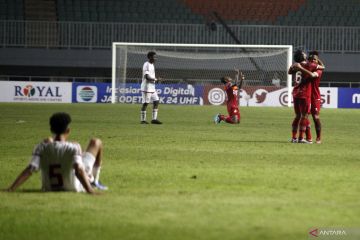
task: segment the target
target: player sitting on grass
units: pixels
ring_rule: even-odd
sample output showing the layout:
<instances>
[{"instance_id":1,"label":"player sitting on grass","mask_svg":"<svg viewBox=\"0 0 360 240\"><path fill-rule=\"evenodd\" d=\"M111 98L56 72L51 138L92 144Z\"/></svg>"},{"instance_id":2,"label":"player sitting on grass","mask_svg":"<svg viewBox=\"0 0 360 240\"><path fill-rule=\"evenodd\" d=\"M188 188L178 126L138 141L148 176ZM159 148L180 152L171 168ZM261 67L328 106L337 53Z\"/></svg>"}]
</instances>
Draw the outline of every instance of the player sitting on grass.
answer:
<instances>
[{"instance_id":1,"label":"player sitting on grass","mask_svg":"<svg viewBox=\"0 0 360 240\"><path fill-rule=\"evenodd\" d=\"M238 93L242 86L243 81L245 78L243 74L243 73L238 70L236 70L236 79L235 83L232 83L233 80L229 77L227 76L220 78L221 82L225 85L225 89L227 97L227 110L229 115L225 116L219 113L219 114L215 116L214 121L216 124L221 123L219 122L224 121L231 124L239 124L240 122L240 117ZM240 83L239 80L239 76L240 78Z\"/></svg>"},{"instance_id":2,"label":"player sitting on grass","mask_svg":"<svg viewBox=\"0 0 360 240\"><path fill-rule=\"evenodd\" d=\"M8 189L8 191L14 191L31 176L34 171L41 170L42 178L42 191L65 191L86 192L90 194L94 193L93 187L103 190L107 190L107 187L102 185L99 181L100 170L101 166L103 146L101 141L95 138L91 139L86 151L82 154L81 146L77 143L67 141L70 131L69 125L71 121L70 115L66 113L54 113L50 119L50 124L51 132L54 134L54 138L49 138L37 145L34 149L30 163L22 172Z\"/></svg>"}]
</instances>

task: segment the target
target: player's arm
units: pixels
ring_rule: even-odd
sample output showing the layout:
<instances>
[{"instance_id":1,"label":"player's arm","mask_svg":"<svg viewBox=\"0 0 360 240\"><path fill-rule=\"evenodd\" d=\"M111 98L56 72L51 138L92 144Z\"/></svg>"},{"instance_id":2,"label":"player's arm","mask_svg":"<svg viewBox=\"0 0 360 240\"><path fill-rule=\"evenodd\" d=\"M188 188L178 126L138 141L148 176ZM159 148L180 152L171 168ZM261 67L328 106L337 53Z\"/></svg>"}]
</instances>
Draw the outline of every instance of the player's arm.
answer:
<instances>
[{"instance_id":1,"label":"player's arm","mask_svg":"<svg viewBox=\"0 0 360 240\"><path fill-rule=\"evenodd\" d=\"M151 78L148 73L147 75L146 73L145 77L147 81L153 83L157 81L159 79L155 78Z\"/></svg>"},{"instance_id":2,"label":"player's arm","mask_svg":"<svg viewBox=\"0 0 360 240\"><path fill-rule=\"evenodd\" d=\"M318 68L316 69L323 70L325 69L325 65L324 64L320 58L316 59L318 60Z\"/></svg>"},{"instance_id":3,"label":"player's arm","mask_svg":"<svg viewBox=\"0 0 360 240\"><path fill-rule=\"evenodd\" d=\"M86 191L86 192L90 194L94 194L95 192L91 185L83 167L81 166L77 163L75 163L74 166L75 174Z\"/></svg>"},{"instance_id":4,"label":"player's arm","mask_svg":"<svg viewBox=\"0 0 360 240\"><path fill-rule=\"evenodd\" d=\"M239 84L238 85L239 89L241 89L243 84L243 82L245 79L245 77L242 72L240 72L238 78L239 76Z\"/></svg>"},{"instance_id":5,"label":"player's arm","mask_svg":"<svg viewBox=\"0 0 360 240\"><path fill-rule=\"evenodd\" d=\"M234 85L238 86L239 89L243 88L242 87L243 82L245 78L242 72L241 73L239 69L235 69L235 83Z\"/></svg>"},{"instance_id":6,"label":"player's arm","mask_svg":"<svg viewBox=\"0 0 360 240\"><path fill-rule=\"evenodd\" d=\"M15 180L12 184L7 190L7 191L12 192L14 191L21 185L31 176L34 169L31 165L30 165L26 167Z\"/></svg>"},{"instance_id":7,"label":"player's arm","mask_svg":"<svg viewBox=\"0 0 360 240\"><path fill-rule=\"evenodd\" d=\"M317 72L312 72L302 67L301 64L297 63L296 62L293 66L294 70L299 71L300 71L304 74L306 74L310 76L311 78L315 78L319 76Z\"/></svg>"},{"instance_id":8,"label":"player's arm","mask_svg":"<svg viewBox=\"0 0 360 240\"><path fill-rule=\"evenodd\" d=\"M290 68L288 70L288 74L291 75L295 73L296 73L296 71L294 67L294 65L290 66Z\"/></svg>"}]
</instances>

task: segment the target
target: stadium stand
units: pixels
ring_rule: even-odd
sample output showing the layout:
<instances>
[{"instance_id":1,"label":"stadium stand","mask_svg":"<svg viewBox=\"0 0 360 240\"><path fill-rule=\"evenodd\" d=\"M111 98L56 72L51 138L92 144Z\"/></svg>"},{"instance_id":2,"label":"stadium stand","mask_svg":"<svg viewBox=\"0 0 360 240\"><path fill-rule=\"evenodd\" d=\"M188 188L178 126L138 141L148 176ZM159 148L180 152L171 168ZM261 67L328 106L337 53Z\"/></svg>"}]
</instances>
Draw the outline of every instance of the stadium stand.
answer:
<instances>
[{"instance_id":1,"label":"stadium stand","mask_svg":"<svg viewBox=\"0 0 360 240\"><path fill-rule=\"evenodd\" d=\"M295 0L291 1L285 0L224 0L220 1L216 0L151 0L147 1L139 0L123 0L121 1L111 0L0 0L0 20L27 20L93 22L151 23L174 23L203 24L204 22L213 20L212 14L215 10L228 24L257 25L318 26L360 26L360 0Z\"/></svg>"},{"instance_id":2,"label":"stadium stand","mask_svg":"<svg viewBox=\"0 0 360 240\"><path fill-rule=\"evenodd\" d=\"M58 16L58 21L79 21L86 22L90 21L105 22L132 22L136 23L140 22L144 23L148 22L153 23L196 23L203 22L202 16L192 13L191 10L184 5L175 0L144 1L140 0L125 0L121 1L111 0L106 1L94 0L57 0Z\"/></svg>"},{"instance_id":3,"label":"stadium stand","mask_svg":"<svg viewBox=\"0 0 360 240\"><path fill-rule=\"evenodd\" d=\"M340 73L348 72L353 75L346 77L352 81L358 81L360 43L359 39L360 15L360 0L229 0L32 0L0 0L0 74L38 75L39 74L54 75L83 76L90 73L94 76L109 76L108 69L111 59L109 50L112 42L148 42L222 44L235 44L233 40L220 24L216 23L212 12L216 11L228 24L241 43L246 44L289 44L306 50L317 49L322 53L334 75L327 72L324 78L331 81L340 78ZM340 63L333 59L342 59ZM42 68L38 72L35 67ZM94 68L98 72L90 72ZM352 64L342 64L348 61Z\"/></svg>"},{"instance_id":4,"label":"stadium stand","mask_svg":"<svg viewBox=\"0 0 360 240\"><path fill-rule=\"evenodd\" d=\"M24 20L24 7L23 0L0 0L0 20Z\"/></svg>"},{"instance_id":5,"label":"stadium stand","mask_svg":"<svg viewBox=\"0 0 360 240\"><path fill-rule=\"evenodd\" d=\"M56 0L24 0L24 4L25 18L27 20L32 20L51 21L56 21L57 19L56 4Z\"/></svg>"}]
</instances>

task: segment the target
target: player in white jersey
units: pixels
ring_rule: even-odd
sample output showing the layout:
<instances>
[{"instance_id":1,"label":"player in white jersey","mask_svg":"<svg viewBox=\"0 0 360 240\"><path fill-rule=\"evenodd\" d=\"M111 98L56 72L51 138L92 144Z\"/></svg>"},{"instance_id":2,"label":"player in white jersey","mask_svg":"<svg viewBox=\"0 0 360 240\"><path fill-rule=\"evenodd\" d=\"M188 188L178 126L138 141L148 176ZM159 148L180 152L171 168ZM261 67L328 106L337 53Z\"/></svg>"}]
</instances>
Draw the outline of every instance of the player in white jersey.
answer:
<instances>
[{"instance_id":1,"label":"player in white jersey","mask_svg":"<svg viewBox=\"0 0 360 240\"><path fill-rule=\"evenodd\" d=\"M163 124L157 119L158 111L159 99L158 95L156 91L155 84L158 80L155 75L155 69L154 65L156 58L156 53L151 51L147 55L148 61L144 63L142 71L142 82L141 87L142 97L141 120L141 124L149 124L146 120L146 111L147 107L151 100L153 101L153 106L152 119L151 123L154 124Z\"/></svg>"},{"instance_id":2,"label":"player in white jersey","mask_svg":"<svg viewBox=\"0 0 360 240\"><path fill-rule=\"evenodd\" d=\"M33 172L40 170L42 177L42 191L69 191L94 193L93 186L101 190L108 189L99 182L100 169L102 160L102 153L103 149L101 141L95 138L91 139L86 151L82 154L81 148L80 144L67 141L70 131L68 127L71 121L71 117L66 113L54 113L50 119L51 132L54 133L54 138L49 138L35 146L30 163L7 190L13 191L29 178Z\"/></svg>"}]
</instances>

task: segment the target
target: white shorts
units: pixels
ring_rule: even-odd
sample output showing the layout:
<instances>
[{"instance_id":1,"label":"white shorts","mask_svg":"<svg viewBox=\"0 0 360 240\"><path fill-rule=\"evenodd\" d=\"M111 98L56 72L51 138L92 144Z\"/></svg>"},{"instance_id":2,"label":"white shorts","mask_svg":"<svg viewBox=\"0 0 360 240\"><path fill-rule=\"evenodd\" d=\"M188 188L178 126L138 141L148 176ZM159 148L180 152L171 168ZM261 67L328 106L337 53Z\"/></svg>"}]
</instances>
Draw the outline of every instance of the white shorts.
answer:
<instances>
[{"instance_id":1,"label":"white shorts","mask_svg":"<svg viewBox=\"0 0 360 240\"><path fill-rule=\"evenodd\" d=\"M83 152L82 157L83 162L85 169L86 174L88 175L89 179L90 182L94 181L94 177L93 176L92 171L95 161L95 156L88 152Z\"/></svg>"},{"instance_id":2,"label":"white shorts","mask_svg":"<svg viewBox=\"0 0 360 240\"><path fill-rule=\"evenodd\" d=\"M143 92L142 90L142 104L146 103L150 103L152 101L159 101L159 99L158 95L156 91L154 92Z\"/></svg>"}]
</instances>

